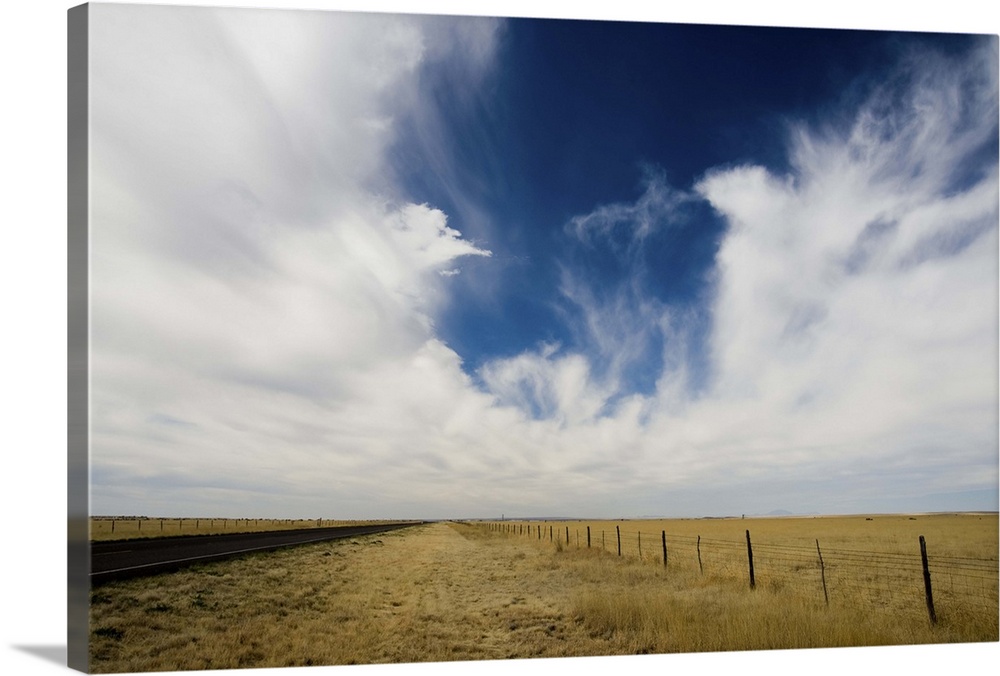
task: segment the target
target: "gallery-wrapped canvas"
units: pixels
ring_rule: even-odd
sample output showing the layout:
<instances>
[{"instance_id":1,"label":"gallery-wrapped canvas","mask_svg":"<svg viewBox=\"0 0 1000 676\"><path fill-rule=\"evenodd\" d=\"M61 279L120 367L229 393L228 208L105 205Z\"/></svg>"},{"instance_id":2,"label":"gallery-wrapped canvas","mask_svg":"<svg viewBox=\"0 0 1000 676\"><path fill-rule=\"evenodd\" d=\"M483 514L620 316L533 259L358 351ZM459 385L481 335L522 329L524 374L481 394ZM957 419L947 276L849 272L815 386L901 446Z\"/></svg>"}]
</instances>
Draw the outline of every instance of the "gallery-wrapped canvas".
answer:
<instances>
[{"instance_id":1,"label":"gallery-wrapped canvas","mask_svg":"<svg viewBox=\"0 0 1000 676\"><path fill-rule=\"evenodd\" d=\"M90 3L69 10L69 70L69 665L93 673L390 664L899 645L997 642L998 636L998 42L997 35L363 12Z\"/></svg>"}]
</instances>

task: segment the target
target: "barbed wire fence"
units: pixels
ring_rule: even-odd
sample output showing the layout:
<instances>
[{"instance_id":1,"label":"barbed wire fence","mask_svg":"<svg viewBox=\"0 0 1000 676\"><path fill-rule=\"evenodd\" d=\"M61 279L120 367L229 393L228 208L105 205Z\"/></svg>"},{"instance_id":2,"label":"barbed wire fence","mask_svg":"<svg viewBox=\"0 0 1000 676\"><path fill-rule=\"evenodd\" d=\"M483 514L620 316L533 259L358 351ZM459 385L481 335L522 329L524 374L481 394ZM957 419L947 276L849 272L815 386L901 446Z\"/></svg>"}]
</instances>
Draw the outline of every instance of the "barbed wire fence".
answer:
<instances>
[{"instance_id":1,"label":"barbed wire fence","mask_svg":"<svg viewBox=\"0 0 1000 676\"><path fill-rule=\"evenodd\" d=\"M815 598L829 606L840 604L888 609L896 613L921 614L936 624L940 612L953 617L968 615L997 619L1000 582L997 559L927 554L922 535L911 553L823 547L818 538L812 546L752 540L750 530L739 540L624 529L619 525L604 528L526 521L522 522L490 522L487 527L497 533L583 549L595 549L608 555L654 563L670 570L688 570L725 579L745 579L751 589L760 586Z\"/></svg>"},{"instance_id":2,"label":"barbed wire fence","mask_svg":"<svg viewBox=\"0 0 1000 676\"><path fill-rule=\"evenodd\" d=\"M319 518L315 519L230 518L166 518L139 516L101 516L89 518L89 535L91 540L104 540L194 535L206 535L330 527L360 523L355 521ZM363 522L374 524L382 521L373 520Z\"/></svg>"}]
</instances>

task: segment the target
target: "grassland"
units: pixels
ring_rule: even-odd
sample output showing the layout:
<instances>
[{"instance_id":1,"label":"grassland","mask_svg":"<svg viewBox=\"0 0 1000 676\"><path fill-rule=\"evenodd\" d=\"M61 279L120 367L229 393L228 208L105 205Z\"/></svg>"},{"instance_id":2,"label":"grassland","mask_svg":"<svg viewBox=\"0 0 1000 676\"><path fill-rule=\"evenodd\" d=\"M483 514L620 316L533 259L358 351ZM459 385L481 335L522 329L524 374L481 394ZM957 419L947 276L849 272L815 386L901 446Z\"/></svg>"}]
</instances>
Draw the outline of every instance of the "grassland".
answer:
<instances>
[{"instance_id":1,"label":"grassland","mask_svg":"<svg viewBox=\"0 0 1000 676\"><path fill-rule=\"evenodd\" d=\"M622 558L663 563L663 539L666 535L668 565L673 573L696 571L710 580L740 579L749 582L747 532L751 534L756 583L837 606L890 608L893 612L926 615L919 537L924 536L937 605L979 611L986 616L996 616L998 531L997 513L983 514L866 515L835 517L595 521L509 522L500 526L510 533L540 533L543 541L549 537L574 547L586 547L588 526L590 530L591 548L617 555L620 538Z\"/></svg>"},{"instance_id":2,"label":"grassland","mask_svg":"<svg viewBox=\"0 0 1000 676\"><path fill-rule=\"evenodd\" d=\"M831 519L788 519L670 522L668 567L657 558L659 541L645 542L646 534L666 530L667 522L591 522L592 546L586 549L585 523L542 523L542 539L487 524L429 524L401 531L294 548L199 566L172 574L112 583L94 589L91 598L91 670L108 672L522 658L535 657L989 641L998 641L996 577L981 591L982 603L959 605L942 599L937 625L931 625L926 614L890 603L871 603L863 596L874 581L841 586L828 606L814 584L772 583L766 564L753 591L742 573L714 563L700 571L696 559L682 556L681 538L702 536L703 564L710 562L708 541L738 541L749 528L764 552L769 539L786 543L830 542L827 548L892 554L898 546L912 549L913 532L925 535L931 550L948 546L970 558L997 562L997 515L970 516ZM643 533L643 557L596 547L595 531L613 532L616 524L623 533ZM923 604L922 587L917 584L915 607ZM897 596L910 595L912 586L892 591ZM579 548L574 540L577 528L583 531Z\"/></svg>"},{"instance_id":3,"label":"grassland","mask_svg":"<svg viewBox=\"0 0 1000 676\"><path fill-rule=\"evenodd\" d=\"M285 519L181 518L137 517L90 517L89 522L90 541L102 541L162 537L184 535L210 535L230 533L243 533L356 525L374 525L399 522L380 520L356 521L321 519Z\"/></svg>"},{"instance_id":4,"label":"grassland","mask_svg":"<svg viewBox=\"0 0 1000 676\"><path fill-rule=\"evenodd\" d=\"M923 630L933 628L936 642L998 640L998 515L988 514L871 515L837 517L573 522L512 522L491 526L510 537L576 549L587 547L587 527L599 559L622 562L662 568L665 534L668 566L663 573L676 588L626 589L616 594L589 594L577 607L592 622L611 627L632 626L635 633L653 636L667 634L666 618L674 618L668 631L684 651L782 647L869 645L873 639L855 635L859 627L865 636L886 636L885 644L927 643ZM724 609L745 601L759 604L762 597L776 600L775 618L783 613L796 618L794 626L783 627L796 637L793 644L770 645L766 634L747 638L733 628L722 641L705 643L706 626L692 620L678 624L678 600L697 589L706 590L698 602L719 605L719 616L712 622L712 632L731 620ZM920 536L925 538L937 625L930 628L920 553ZM901 633L893 638L853 619L859 613L878 619ZM739 596L726 591L750 590L747 532L751 533L755 580L754 594ZM750 620L768 626L766 609L759 605ZM693 627L696 633L688 640L679 639L680 627ZM660 641L653 641L656 653L674 649ZM849 619L838 628L838 619Z\"/></svg>"}]
</instances>

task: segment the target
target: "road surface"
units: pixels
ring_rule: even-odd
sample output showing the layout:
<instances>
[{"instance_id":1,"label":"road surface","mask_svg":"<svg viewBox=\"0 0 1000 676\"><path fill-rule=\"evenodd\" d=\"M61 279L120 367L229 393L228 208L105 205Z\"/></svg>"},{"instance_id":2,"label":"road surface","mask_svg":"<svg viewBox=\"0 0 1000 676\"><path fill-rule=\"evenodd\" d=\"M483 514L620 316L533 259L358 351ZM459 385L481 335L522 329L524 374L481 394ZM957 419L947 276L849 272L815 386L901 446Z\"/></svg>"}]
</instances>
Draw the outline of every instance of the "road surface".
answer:
<instances>
[{"instance_id":1,"label":"road surface","mask_svg":"<svg viewBox=\"0 0 1000 676\"><path fill-rule=\"evenodd\" d=\"M270 550L290 546L389 531L417 524L412 523L329 527L265 532L167 537L136 540L103 541L91 543L91 559L90 582L92 586L108 581L177 570L192 564L225 559L247 553Z\"/></svg>"}]
</instances>

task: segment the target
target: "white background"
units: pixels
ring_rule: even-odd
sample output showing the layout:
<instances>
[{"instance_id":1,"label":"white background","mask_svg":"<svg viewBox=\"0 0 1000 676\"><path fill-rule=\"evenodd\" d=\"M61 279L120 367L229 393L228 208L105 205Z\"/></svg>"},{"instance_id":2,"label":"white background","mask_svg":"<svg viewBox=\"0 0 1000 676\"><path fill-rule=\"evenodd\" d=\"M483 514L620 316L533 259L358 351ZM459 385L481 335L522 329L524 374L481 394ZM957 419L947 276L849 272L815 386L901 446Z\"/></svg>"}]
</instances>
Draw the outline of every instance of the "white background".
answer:
<instances>
[{"instance_id":1,"label":"white background","mask_svg":"<svg viewBox=\"0 0 1000 676\"><path fill-rule=\"evenodd\" d=\"M0 225L0 274L3 320L0 324L0 448L8 468L3 474L2 638L0 642L0 673L22 675L65 672L66 616L66 460L66 96L66 11L76 3L53 0L15 0L6 2L0 24L2 86L0 165L3 221ZM575 3L571 11L550 0L415 1L261 1L185 3L165 0L158 3L468 14L540 16L683 22L998 33L999 8L982 0L954 0L920 8L903 2L841 0L834 6L767 0L740 2L713 0L664 4L658 9L638 0ZM711 674L724 672L839 674L848 671L928 674L1000 664L1000 643L970 645L544 660L387 666L313 667L302 674L506 674L515 671L526 676L616 670L639 675L673 672ZM293 673L286 670L259 669L222 672L263 676Z\"/></svg>"}]
</instances>

